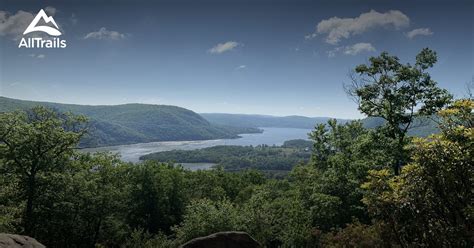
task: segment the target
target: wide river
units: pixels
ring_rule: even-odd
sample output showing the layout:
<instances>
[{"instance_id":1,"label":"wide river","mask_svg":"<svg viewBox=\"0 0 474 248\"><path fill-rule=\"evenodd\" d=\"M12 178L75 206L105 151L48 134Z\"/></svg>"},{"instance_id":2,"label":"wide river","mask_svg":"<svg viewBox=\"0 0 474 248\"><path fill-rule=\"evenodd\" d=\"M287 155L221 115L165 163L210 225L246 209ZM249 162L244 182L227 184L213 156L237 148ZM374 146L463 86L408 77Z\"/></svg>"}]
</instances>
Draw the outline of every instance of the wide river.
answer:
<instances>
[{"instance_id":1,"label":"wide river","mask_svg":"<svg viewBox=\"0 0 474 248\"><path fill-rule=\"evenodd\" d=\"M158 142L142 143L94 148L81 149L81 151L86 152L108 151L114 153L118 153L121 157L122 160L129 162L138 162L140 156L156 152L175 150L190 150L203 148L220 145L236 145L247 146L252 145L254 146L263 144L270 145L282 145L284 141L294 139L307 139L310 129L284 128L269 128L263 127L264 133L248 134L240 134L241 138L233 139L202 140L198 141L174 141Z\"/></svg>"}]
</instances>

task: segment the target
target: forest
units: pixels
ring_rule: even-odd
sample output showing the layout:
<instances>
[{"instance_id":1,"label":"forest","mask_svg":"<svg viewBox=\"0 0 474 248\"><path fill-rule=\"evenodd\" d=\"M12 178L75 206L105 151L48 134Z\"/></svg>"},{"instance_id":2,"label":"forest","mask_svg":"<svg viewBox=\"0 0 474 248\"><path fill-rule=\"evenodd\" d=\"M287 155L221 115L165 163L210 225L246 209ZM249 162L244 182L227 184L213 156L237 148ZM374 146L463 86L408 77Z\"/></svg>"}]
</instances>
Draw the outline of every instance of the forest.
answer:
<instances>
[{"instance_id":1,"label":"forest","mask_svg":"<svg viewBox=\"0 0 474 248\"><path fill-rule=\"evenodd\" d=\"M384 119L383 125L369 129L359 121L339 122L331 120L324 124L317 124L309 135L312 144L307 161L293 166L287 177L280 179L267 178L257 168L228 172L221 168L205 171L189 171L166 161L147 160L136 164L123 162L115 155L104 153L88 154L80 153L75 149L88 130L87 117L80 115L59 112L44 106L0 114L0 232L29 235L49 247L178 247L189 240L221 231L245 231L265 247L470 247L474 245L473 169L474 103L471 95L456 99L447 91L439 87L427 70L437 62L436 52L427 48L417 54L414 63L402 63L399 58L384 52L355 68L350 83L346 84L347 93L357 101L359 111L368 117ZM425 138L408 135L417 118L433 117L437 124L438 132ZM291 143L278 149L295 149ZM260 147L269 153L272 148ZM223 148L223 158L229 152ZM211 157L221 160L213 153Z\"/></svg>"},{"instance_id":2,"label":"forest","mask_svg":"<svg viewBox=\"0 0 474 248\"><path fill-rule=\"evenodd\" d=\"M185 163L214 163L221 167L227 171L236 171L248 169L255 169L264 172L273 173L276 171L290 171L297 163L307 163L311 155L310 149L313 145L312 141L300 140L290 140L284 142L283 146L270 146L266 145L250 146L232 146L224 145L188 151L182 150L177 150L154 153L142 156L140 160L151 160L164 162Z\"/></svg>"}]
</instances>

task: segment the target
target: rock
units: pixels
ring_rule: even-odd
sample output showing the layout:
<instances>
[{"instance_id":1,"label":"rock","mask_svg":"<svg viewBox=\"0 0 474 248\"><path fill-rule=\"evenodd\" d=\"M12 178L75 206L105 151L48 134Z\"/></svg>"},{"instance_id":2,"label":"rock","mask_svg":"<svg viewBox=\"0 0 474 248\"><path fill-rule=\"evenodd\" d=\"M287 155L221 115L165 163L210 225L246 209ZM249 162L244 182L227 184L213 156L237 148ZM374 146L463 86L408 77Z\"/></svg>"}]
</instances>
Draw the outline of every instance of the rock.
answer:
<instances>
[{"instance_id":1,"label":"rock","mask_svg":"<svg viewBox=\"0 0 474 248\"><path fill-rule=\"evenodd\" d=\"M45 248L45 246L40 243L35 239L28 236L25 236L13 234L0 233L0 248Z\"/></svg>"},{"instance_id":2,"label":"rock","mask_svg":"<svg viewBox=\"0 0 474 248\"><path fill-rule=\"evenodd\" d=\"M262 246L248 234L244 232L237 232L231 231L233 232L220 232L212 234L208 236L196 238L189 241L181 246L181 248L258 248Z\"/></svg>"}]
</instances>

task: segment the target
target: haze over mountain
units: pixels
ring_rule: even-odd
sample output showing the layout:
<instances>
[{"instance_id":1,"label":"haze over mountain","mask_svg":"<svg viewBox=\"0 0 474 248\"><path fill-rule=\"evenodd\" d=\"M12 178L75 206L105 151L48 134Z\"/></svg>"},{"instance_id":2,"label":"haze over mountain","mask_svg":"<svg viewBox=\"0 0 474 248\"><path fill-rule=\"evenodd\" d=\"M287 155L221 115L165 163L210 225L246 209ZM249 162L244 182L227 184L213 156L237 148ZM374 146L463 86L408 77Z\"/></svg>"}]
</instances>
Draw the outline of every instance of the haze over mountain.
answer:
<instances>
[{"instance_id":1,"label":"haze over mountain","mask_svg":"<svg viewBox=\"0 0 474 248\"><path fill-rule=\"evenodd\" d=\"M200 115L210 122L213 123L223 125L229 125L243 127L276 127L299 128L312 129L317 124L322 123L326 123L332 117L310 117L294 115L290 116L283 116L261 115L239 114L215 113L201 113ZM349 121L348 119L336 119L342 123Z\"/></svg>"}]
</instances>

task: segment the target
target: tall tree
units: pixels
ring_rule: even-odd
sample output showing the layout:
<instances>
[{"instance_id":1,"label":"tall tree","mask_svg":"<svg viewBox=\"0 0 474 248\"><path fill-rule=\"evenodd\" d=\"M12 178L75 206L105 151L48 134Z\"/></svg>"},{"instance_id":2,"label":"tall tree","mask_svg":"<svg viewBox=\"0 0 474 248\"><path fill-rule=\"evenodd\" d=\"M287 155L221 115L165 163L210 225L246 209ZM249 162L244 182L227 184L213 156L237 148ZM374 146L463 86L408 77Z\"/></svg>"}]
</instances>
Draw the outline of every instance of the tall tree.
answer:
<instances>
[{"instance_id":1,"label":"tall tree","mask_svg":"<svg viewBox=\"0 0 474 248\"><path fill-rule=\"evenodd\" d=\"M440 127L442 133L432 136L428 139L415 139L413 155L413 161L403 168L400 175L393 177L389 170L371 171L367 182L362 186L366 191L363 201L367 206L369 212L376 220L385 222L395 235L397 243L404 247L473 247L474 241L473 229L474 225L473 189L474 185L474 160L472 155L474 151L474 101L465 99L457 101L448 108L438 113L442 120Z\"/></svg>"},{"instance_id":2,"label":"tall tree","mask_svg":"<svg viewBox=\"0 0 474 248\"><path fill-rule=\"evenodd\" d=\"M398 57L389 55L386 51L377 57L371 57L368 64L363 64L359 65L355 68L355 72L351 76L352 82L346 88L349 95L354 97L358 104L360 111L370 117L382 117L386 122L385 128L388 136L395 141L395 161L393 168L395 174L399 174L400 166L406 161L406 155L403 150L403 146L406 144L408 131L414 124L417 117L422 116L431 116L437 112L451 100L451 95L445 90L438 87L436 82L431 77L427 70L432 67L437 61L437 53L425 47L416 57L416 61L414 65L401 63Z\"/></svg>"},{"instance_id":3,"label":"tall tree","mask_svg":"<svg viewBox=\"0 0 474 248\"><path fill-rule=\"evenodd\" d=\"M41 187L44 187L49 174L66 170L65 166L73 151L80 139L86 131L85 122L85 117L68 114L60 114L44 107L35 107L31 111L23 112L4 113L0 114L0 161L3 161L0 169L4 175L13 177L18 179L18 184L21 189L19 193L19 201L25 201L22 225L26 234L33 235L36 227L35 214L36 200Z\"/></svg>"}]
</instances>

